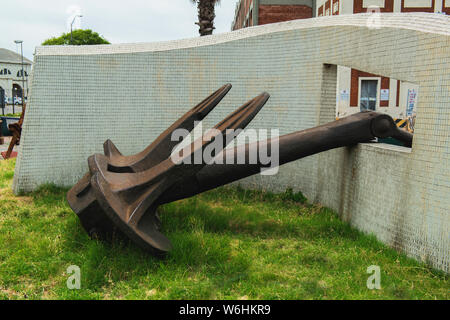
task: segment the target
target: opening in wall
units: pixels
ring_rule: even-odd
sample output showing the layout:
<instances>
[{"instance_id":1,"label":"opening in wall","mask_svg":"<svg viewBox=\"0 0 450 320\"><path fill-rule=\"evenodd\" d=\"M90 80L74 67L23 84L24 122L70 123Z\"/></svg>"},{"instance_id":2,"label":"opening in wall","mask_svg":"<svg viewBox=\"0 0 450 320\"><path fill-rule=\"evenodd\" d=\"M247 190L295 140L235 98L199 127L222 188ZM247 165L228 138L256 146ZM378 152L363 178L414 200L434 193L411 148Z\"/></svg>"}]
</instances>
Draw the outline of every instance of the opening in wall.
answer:
<instances>
[{"instance_id":1,"label":"opening in wall","mask_svg":"<svg viewBox=\"0 0 450 320\"><path fill-rule=\"evenodd\" d=\"M336 103L336 118L342 118L361 111L369 110L388 114L393 118L398 127L413 134L416 118L417 103L419 95L419 86L414 83L391 78L378 74L373 74L362 70L341 66L337 66ZM401 145L392 139L387 139L382 142Z\"/></svg>"}]
</instances>

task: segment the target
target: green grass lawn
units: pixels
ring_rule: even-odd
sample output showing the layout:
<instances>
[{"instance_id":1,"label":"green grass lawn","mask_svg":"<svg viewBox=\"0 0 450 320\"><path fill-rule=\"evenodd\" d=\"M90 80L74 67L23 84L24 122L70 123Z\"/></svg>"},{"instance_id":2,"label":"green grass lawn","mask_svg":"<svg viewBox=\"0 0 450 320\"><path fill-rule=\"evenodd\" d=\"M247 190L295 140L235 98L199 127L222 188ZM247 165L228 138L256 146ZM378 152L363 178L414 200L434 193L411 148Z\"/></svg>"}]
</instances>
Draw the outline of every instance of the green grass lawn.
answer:
<instances>
[{"instance_id":1,"label":"green grass lawn","mask_svg":"<svg viewBox=\"0 0 450 320\"><path fill-rule=\"evenodd\" d=\"M280 195L230 188L223 188L164 206L161 211L164 232L172 241L174 248L165 260L157 259L143 252L131 243L103 243L89 238L65 200L66 190L48 185L35 192L17 197L10 191L15 160L0 161L0 298L5 299L317 299L449 299L449 277L402 255L380 243L372 236L364 235L341 221L330 209L305 203L302 195L289 192ZM81 267L81 290L69 290L65 284L69 275L65 272L71 264ZM381 269L381 290L369 290L366 286L369 265L378 265Z\"/></svg>"},{"instance_id":2,"label":"green grass lawn","mask_svg":"<svg viewBox=\"0 0 450 320\"><path fill-rule=\"evenodd\" d=\"M14 113L8 113L3 116L7 117L15 117L20 118L21 114L21 112L18 112Z\"/></svg>"}]
</instances>

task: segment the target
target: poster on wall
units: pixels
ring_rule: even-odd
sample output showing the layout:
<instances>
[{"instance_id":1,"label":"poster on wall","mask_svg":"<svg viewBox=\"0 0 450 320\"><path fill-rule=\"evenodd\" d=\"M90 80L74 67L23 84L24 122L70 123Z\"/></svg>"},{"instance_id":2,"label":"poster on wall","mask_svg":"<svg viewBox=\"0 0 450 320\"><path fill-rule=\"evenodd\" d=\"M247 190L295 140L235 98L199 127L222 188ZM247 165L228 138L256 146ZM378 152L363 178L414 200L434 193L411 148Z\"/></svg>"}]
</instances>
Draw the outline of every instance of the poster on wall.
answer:
<instances>
[{"instance_id":1,"label":"poster on wall","mask_svg":"<svg viewBox=\"0 0 450 320\"><path fill-rule=\"evenodd\" d=\"M408 89L407 103L406 112L407 116L412 116L415 111L415 106L417 93L415 89Z\"/></svg>"},{"instance_id":2,"label":"poster on wall","mask_svg":"<svg viewBox=\"0 0 450 320\"><path fill-rule=\"evenodd\" d=\"M389 99L389 89L381 89L380 98L381 101L388 101Z\"/></svg>"}]
</instances>

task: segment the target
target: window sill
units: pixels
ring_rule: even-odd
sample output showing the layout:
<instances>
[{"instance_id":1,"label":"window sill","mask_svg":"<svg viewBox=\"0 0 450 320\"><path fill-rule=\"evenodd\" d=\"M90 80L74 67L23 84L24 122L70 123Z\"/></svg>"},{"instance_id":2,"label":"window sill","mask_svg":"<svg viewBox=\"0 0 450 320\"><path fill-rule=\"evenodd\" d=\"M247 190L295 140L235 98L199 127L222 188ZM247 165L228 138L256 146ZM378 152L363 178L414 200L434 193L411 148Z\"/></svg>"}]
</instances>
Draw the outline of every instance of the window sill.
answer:
<instances>
[{"instance_id":1,"label":"window sill","mask_svg":"<svg viewBox=\"0 0 450 320\"><path fill-rule=\"evenodd\" d=\"M409 154L412 152L412 148L383 143L361 143L362 149L369 150L376 150L396 153L397 152L406 153L404 154Z\"/></svg>"}]
</instances>

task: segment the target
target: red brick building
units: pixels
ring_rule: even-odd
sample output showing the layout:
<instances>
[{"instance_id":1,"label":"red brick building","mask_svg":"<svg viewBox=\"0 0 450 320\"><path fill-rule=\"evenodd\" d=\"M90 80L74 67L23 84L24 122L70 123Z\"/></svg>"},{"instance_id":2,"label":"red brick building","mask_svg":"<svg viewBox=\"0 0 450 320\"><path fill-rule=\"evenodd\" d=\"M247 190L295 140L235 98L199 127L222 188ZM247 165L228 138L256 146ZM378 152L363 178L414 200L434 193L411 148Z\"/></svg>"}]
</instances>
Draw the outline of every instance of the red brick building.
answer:
<instances>
[{"instance_id":1,"label":"red brick building","mask_svg":"<svg viewBox=\"0 0 450 320\"><path fill-rule=\"evenodd\" d=\"M232 30L235 30L251 26L267 24L291 20L310 18L315 16L316 9L314 5L316 1L314 0L242 0L237 2L234 20L232 26Z\"/></svg>"}]
</instances>

